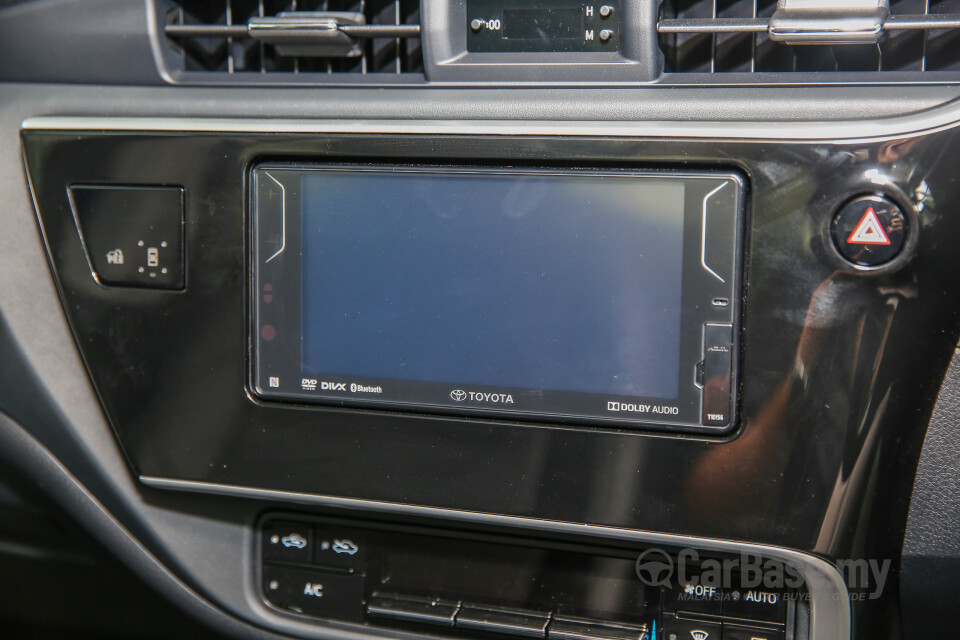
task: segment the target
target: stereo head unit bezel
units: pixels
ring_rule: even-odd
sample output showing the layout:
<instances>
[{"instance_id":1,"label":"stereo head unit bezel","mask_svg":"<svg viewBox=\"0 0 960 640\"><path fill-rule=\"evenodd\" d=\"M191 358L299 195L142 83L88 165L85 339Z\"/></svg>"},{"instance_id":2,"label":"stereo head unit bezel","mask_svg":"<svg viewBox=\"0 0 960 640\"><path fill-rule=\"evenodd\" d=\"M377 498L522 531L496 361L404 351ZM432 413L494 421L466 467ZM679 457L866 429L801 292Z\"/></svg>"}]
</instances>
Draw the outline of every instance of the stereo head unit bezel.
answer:
<instances>
[{"instance_id":1,"label":"stereo head unit bezel","mask_svg":"<svg viewBox=\"0 0 960 640\"><path fill-rule=\"evenodd\" d=\"M304 402L337 406L465 416L494 417L571 425L666 429L702 432L726 432L736 426L736 362L741 271L744 180L736 173L595 169L521 168L368 164L308 164L264 162L250 168L251 302L251 393L264 400ZM682 289L678 396L671 399L487 386L462 381L420 382L305 372L302 365L301 292L302 263L300 178L316 171L331 174L400 174L513 178L679 181L683 186ZM511 404L473 400L474 395L510 393ZM361 393L372 388L378 393Z\"/></svg>"}]
</instances>

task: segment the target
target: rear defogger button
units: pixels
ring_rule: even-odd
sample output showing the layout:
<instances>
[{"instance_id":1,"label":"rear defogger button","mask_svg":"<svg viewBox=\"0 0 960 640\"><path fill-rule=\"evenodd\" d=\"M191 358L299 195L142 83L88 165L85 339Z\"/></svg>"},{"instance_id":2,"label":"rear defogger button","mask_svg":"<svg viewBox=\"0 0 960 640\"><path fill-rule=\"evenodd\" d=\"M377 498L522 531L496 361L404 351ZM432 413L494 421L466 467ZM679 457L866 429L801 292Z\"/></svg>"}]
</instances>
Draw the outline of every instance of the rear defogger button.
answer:
<instances>
[{"instance_id":1,"label":"rear defogger button","mask_svg":"<svg viewBox=\"0 0 960 640\"><path fill-rule=\"evenodd\" d=\"M705 324L703 332L702 397L702 424L706 426L727 426L732 424L731 409L731 383L733 348L733 335L732 324Z\"/></svg>"}]
</instances>

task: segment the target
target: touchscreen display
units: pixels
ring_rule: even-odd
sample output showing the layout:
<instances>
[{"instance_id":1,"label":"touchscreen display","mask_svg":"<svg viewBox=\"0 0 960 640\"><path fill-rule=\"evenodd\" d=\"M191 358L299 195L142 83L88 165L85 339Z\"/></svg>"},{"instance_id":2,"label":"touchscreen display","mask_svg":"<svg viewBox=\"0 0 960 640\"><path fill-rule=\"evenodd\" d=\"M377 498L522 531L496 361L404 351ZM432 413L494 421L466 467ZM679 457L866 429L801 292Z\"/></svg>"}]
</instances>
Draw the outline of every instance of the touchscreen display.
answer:
<instances>
[{"instance_id":1,"label":"touchscreen display","mask_svg":"<svg viewBox=\"0 0 960 640\"><path fill-rule=\"evenodd\" d=\"M728 221L740 187L728 177L680 178L670 174L357 168L353 170L260 168L257 173L258 351L257 391L272 394L470 410L483 408L525 414L665 420L699 412L697 366L702 362L702 320L693 306L704 306L723 322L732 312L733 250L727 246L712 268L707 263L705 196L711 189L729 190L723 218ZM707 305L704 296L690 300L697 281L714 281L725 306Z\"/></svg>"},{"instance_id":2,"label":"touchscreen display","mask_svg":"<svg viewBox=\"0 0 960 640\"><path fill-rule=\"evenodd\" d=\"M674 398L678 388L684 185L675 181L605 181L590 177L351 174L312 173L301 177L302 325L302 366L306 373L389 380L444 382L530 390L551 390Z\"/></svg>"}]
</instances>

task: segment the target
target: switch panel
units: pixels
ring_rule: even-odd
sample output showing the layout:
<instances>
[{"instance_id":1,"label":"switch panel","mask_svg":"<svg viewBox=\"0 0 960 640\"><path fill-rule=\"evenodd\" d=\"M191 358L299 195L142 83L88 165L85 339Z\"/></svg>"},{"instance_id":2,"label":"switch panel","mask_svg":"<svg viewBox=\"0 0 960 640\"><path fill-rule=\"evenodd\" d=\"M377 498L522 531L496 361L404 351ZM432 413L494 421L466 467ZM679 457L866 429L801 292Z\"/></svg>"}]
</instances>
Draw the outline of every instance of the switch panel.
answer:
<instances>
[{"instance_id":1,"label":"switch panel","mask_svg":"<svg viewBox=\"0 0 960 640\"><path fill-rule=\"evenodd\" d=\"M72 186L69 190L73 212L93 275L99 284L107 286L168 289L183 289L185 285L184 264L184 191L179 187L101 186Z\"/></svg>"},{"instance_id":2,"label":"switch panel","mask_svg":"<svg viewBox=\"0 0 960 640\"><path fill-rule=\"evenodd\" d=\"M429 629L438 637L471 638L481 633L504 638L554 640L724 640L808 640L796 632L797 609L805 596L801 587L764 587L761 579L727 569L723 575L713 575L711 567L738 562L730 557L703 558L690 566L660 549L626 548L597 541L558 542L489 534L465 536L458 531L299 515L269 515L260 525L261 596L272 608L315 617L412 630ZM782 566L770 560L773 573L762 578L784 575ZM648 557L669 559L668 563L641 560Z\"/></svg>"}]
</instances>

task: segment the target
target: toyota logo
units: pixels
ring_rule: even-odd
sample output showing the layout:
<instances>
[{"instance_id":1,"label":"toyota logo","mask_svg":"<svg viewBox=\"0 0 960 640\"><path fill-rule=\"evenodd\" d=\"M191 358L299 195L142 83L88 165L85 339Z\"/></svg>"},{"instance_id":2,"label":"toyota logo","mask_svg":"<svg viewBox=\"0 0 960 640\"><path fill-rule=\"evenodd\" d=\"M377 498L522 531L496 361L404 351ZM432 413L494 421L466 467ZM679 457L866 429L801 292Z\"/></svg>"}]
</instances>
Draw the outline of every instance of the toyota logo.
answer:
<instances>
[{"instance_id":1,"label":"toyota logo","mask_svg":"<svg viewBox=\"0 0 960 640\"><path fill-rule=\"evenodd\" d=\"M468 394L463 390L459 389L456 389L450 392L450 396L454 401L461 402L465 400Z\"/></svg>"}]
</instances>

